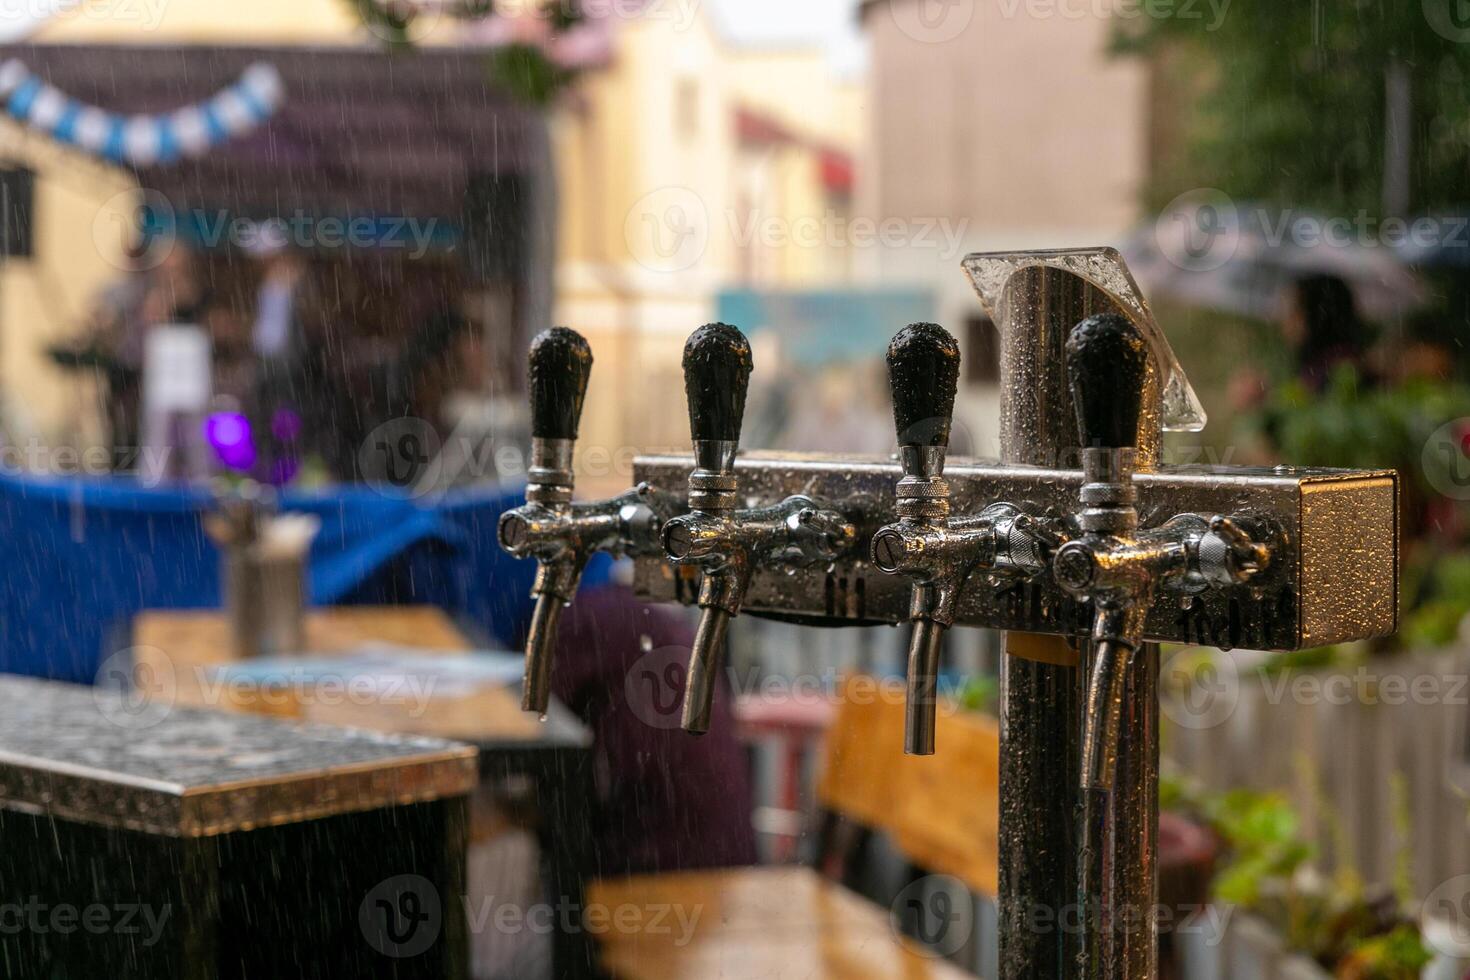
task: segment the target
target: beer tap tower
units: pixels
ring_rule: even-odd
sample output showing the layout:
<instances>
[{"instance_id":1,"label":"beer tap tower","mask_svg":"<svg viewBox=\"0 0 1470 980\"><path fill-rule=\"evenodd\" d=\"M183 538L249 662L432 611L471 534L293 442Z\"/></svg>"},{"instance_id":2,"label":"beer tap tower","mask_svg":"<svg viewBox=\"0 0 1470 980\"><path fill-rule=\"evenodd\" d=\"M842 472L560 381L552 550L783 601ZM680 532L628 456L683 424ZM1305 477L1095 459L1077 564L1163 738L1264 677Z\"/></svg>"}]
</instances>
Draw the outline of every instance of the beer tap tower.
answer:
<instances>
[{"instance_id":1,"label":"beer tap tower","mask_svg":"<svg viewBox=\"0 0 1470 980\"><path fill-rule=\"evenodd\" d=\"M699 605L703 617L686 687L685 728L703 731L728 619L740 611L827 627L912 623L905 744L911 753L935 752L933 718L943 634L957 624L1004 630L999 849L1002 980L1152 980L1157 974L1158 641L1286 651L1385 635L1397 629L1397 474L1391 471L1169 466L1159 462L1162 431L1202 427L1204 413L1123 262L1111 248L971 255L963 265L1000 334L1002 389L1000 462L945 458L960 360L954 339L935 325L913 325L896 335L888 353L899 448L895 460L736 451L751 357L743 336L731 326L701 327L684 352L694 454L640 456L634 463L641 490L599 505L571 504L570 443L576 425L539 425L527 507L506 517L500 537L513 553L541 558L537 605L568 602L589 547L622 549L635 556L635 589L649 600ZM555 610L547 608L528 648L527 705L539 711ZM615 502L650 513L639 522L606 520L606 509ZM679 564L696 564L704 575L697 593L686 588ZM688 513L676 517L675 488L687 488Z\"/></svg>"}]
</instances>

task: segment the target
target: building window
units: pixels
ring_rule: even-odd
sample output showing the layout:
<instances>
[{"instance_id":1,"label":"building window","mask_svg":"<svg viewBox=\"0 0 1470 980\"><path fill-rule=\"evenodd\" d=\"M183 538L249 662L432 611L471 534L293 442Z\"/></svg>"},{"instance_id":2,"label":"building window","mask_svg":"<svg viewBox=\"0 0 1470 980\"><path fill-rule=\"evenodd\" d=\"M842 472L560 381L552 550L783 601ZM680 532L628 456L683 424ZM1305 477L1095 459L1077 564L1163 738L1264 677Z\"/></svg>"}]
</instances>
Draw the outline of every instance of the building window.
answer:
<instances>
[{"instance_id":1,"label":"building window","mask_svg":"<svg viewBox=\"0 0 1470 980\"><path fill-rule=\"evenodd\" d=\"M8 258L29 258L33 256L34 171L24 167L0 167L0 256Z\"/></svg>"}]
</instances>

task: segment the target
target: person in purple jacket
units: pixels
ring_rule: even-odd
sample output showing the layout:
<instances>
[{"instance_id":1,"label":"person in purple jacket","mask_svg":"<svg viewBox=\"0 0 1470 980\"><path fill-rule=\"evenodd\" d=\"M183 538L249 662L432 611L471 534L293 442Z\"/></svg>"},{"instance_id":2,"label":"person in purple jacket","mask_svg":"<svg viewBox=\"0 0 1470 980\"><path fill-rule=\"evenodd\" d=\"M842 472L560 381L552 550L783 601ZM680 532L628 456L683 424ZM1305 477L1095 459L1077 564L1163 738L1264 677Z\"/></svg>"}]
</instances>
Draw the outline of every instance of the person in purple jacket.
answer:
<instances>
[{"instance_id":1,"label":"person in purple jacket","mask_svg":"<svg viewBox=\"0 0 1470 980\"><path fill-rule=\"evenodd\" d=\"M748 865L756 862L751 781L746 751L737 739L731 684L723 677L716 694L710 732L703 736L688 735L679 726L684 674L695 630L678 610L639 602L627 586L611 584L584 591L563 615L553 674L553 693L593 731L599 799L595 809L597 862L602 874L631 874Z\"/></svg>"}]
</instances>

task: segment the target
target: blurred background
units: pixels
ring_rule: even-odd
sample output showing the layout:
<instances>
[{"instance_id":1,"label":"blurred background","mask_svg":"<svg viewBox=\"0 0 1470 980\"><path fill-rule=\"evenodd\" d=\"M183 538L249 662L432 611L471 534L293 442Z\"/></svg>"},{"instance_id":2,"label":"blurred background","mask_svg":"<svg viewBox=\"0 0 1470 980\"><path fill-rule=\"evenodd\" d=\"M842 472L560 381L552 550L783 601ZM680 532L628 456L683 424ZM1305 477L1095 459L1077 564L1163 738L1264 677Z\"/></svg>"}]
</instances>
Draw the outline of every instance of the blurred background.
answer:
<instances>
[{"instance_id":1,"label":"blurred background","mask_svg":"<svg viewBox=\"0 0 1470 980\"><path fill-rule=\"evenodd\" d=\"M17 556L0 580L0 668L84 683L137 641L139 615L228 604L217 553L243 525L205 532L202 516L236 504L315 516L315 526L281 531L314 607L438 605L479 649L515 650L525 631L531 570L495 548L494 519L521 496L526 466L525 349L542 328L563 323L585 334L596 356L578 449L578 494L594 499L627 488L634 455L689 445L680 358L689 331L717 319L745 329L756 353L745 446L887 455L895 447L881 352L904 323L935 320L959 338L964 356L954 452L998 453L998 339L959 265L968 252L1107 245L1120 249L1210 415L1203 432L1172 434L1165 454L1176 464L1389 467L1401 471L1402 631L1387 641L1287 655L1165 648L1164 889L1169 909L1237 908L1226 929L1165 930L1171 976L1461 977L1470 951L1470 551L1465 547L1470 464L1470 21L1454 0L1271 3L1267 0L402 0L33 0L0 5L0 523ZM951 637L944 683L975 758L958 751L916 814L889 813L891 697L860 713L845 685L902 676L901 631L806 632L743 618L734 629L724 731L690 749L631 678L690 641L682 615L635 604L622 566L595 566L568 628L557 695L594 741L598 866L633 873L744 864L817 865L866 896L910 943L981 976L995 976L993 745L998 639L973 630ZM544 858L547 826L502 786L484 795L477 874L515 874L514 839ZM477 976L550 976L546 963L502 936L476 935ZM915 894L970 910L937 937L900 913ZM656 976L639 956L612 950L610 972Z\"/></svg>"}]
</instances>

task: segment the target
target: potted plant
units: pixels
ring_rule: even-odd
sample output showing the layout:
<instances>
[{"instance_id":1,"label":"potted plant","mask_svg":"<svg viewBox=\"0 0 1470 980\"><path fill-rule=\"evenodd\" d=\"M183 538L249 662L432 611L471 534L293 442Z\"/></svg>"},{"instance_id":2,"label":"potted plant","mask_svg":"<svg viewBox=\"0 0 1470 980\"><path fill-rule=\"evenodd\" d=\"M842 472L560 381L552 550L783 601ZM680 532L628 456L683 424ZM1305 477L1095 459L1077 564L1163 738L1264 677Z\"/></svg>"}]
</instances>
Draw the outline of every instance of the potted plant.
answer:
<instances>
[{"instance_id":1,"label":"potted plant","mask_svg":"<svg viewBox=\"0 0 1470 980\"><path fill-rule=\"evenodd\" d=\"M1329 881L1310 867L1315 849L1300 837L1300 822L1290 803L1278 794L1239 790L1221 794L1204 793L1177 780L1168 780L1162 796L1167 805L1187 811L1191 818L1211 827L1224 845L1220 867L1213 883L1213 899L1230 911L1214 918L1229 924L1223 933L1200 930L1189 931L1181 950L1186 977L1210 980L1418 980L1435 958L1417 923L1408 917L1403 892L1368 891L1354 872L1342 871Z\"/></svg>"}]
</instances>

